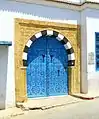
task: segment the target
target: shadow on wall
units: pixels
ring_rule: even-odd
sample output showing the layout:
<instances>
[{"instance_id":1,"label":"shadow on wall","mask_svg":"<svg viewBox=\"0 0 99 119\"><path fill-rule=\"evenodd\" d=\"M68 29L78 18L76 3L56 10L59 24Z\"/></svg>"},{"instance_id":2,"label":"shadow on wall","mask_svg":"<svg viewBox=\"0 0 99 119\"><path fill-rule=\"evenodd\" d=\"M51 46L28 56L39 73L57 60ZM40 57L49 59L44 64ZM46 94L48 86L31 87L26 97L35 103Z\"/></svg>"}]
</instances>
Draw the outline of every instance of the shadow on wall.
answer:
<instances>
[{"instance_id":1,"label":"shadow on wall","mask_svg":"<svg viewBox=\"0 0 99 119\"><path fill-rule=\"evenodd\" d=\"M0 46L0 109L5 109L6 107L5 108L6 102L6 94L7 86L6 88L7 82L7 70L8 56L8 47L6 46Z\"/></svg>"},{"instance_id":2,"label":"shadow on wall","mask_svg":"<svg viewBox=\"0 0 99 119\"><path fill-rule=\"evenodd\" d=\"M12 12L27 14L29 15L36 16L44 18L48 18L54 20L52 19L57 20L73 20L77 23L75 24L80 24L80 13L77 11L76 11L65 9L58 8L54 7L39 5L35 4L31 4L21 3L10 1L0 0L3 2L0 2L0 9L5 11ZM55 12L52 12L53 11Z\"/></svg>"}]
</instances>

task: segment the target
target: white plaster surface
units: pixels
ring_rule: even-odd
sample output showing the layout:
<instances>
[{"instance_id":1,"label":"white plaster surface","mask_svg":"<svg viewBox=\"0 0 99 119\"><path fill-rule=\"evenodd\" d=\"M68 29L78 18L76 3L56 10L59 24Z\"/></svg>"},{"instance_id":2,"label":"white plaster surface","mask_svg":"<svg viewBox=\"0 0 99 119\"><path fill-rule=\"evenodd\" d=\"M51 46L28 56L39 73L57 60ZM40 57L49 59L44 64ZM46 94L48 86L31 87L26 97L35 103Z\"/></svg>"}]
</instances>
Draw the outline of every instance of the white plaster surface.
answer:
<instances>
[{"instance_id":1,"label":"white plaster surface","mask_svg":"<svg viewBox=\"0 0 99 119\"><path fill-rule=\"evenodd\" d=\"M80 0L56 0L59 1L67 2L74 3L80 3L82 1Z\"/></svg>"},{"instance_id":2,"label":"white plaster surface","mask_svg":"<svg viewBox=\"0 0 99 119\"><path fill-rule=\"evenodd\" d=\"M83 10L81 13L81 92L83 93L87 93L88 92L88 88L87 73L87 34L86 19L86 10Z\"/></svg>"},{"instance_id":3,"label":"white plaster surface","mask_svg":"<svg viewBox=\"0 0 99 119\"><path fill-rule=\"evenodd\" d=\"M53 31L51 30L47 30L47 35L51 36L52 34L53 36Z\"/></svg>"},{"instance_id":4,"label":"white plaster surface","mask_svg":"<svg viewBox=\"0 0 99 119\"><path fill-rule=\"evenodd\" d=\"M26 45L26 46L30 47L32 43L31 39L30 41L29 39Z\"/></svg>"},{"instance_id":5,"label":"white plaster surface","mask_svg":"<svg viewBox=\"0 0 99 119\"><path fill-rule=\"evenodd\" d=\"M87 69L88 83L88 89L89 93L95 93L96 95L96 92L99 96L99 71L96 71L96 59L95 54L96 56L95 51L95 32L99 32L99 10L95 10L89 9L86 11L87 17L87 21L86 19L87 23L87 63L88 67ZM92 52L94 53L94 64L90 65L88 63L88 53L89 53Z\"/></svg>"},{"instance_id":6,"label":"white plaster surface","mask_svg":"<svg viewBox=\"0 0 99 119\"><path fill-rule=\"evenodd\" d=\"M70 43L71 42L67 42L64 46L66 49L70 49L72 47Z\"/></svg>"},{"instance_id":7,"label":"white plaster surface","mask_svg":"<svg viewBox=\"0 0 99 119\"><path fill-rule=\"evenodd\" d=\"M27 60L27 53L23 52L23 56L22 59Z\"/></svg>"},{"instance_id":8,"label":"white plaster surface","mask_svg":"<svg viewBox=\"0 0 99 119\"><path fill-rule=\"evenodd\" d=\"M75 56L73 52L72 54L68 55L68 60L75 60Z\"/></svg>"},{"instance_id":9,"label":"white plaster surface","mask_svg":"<svg viewBox=\"0 0 99 119\"><path fill-rule=\"evenodd\" d=\"M91 2L95 2L99 3L99 0L87 0L85 1Z\"/></svg>"},{"instance_id":10,"label":"white plaster surface","mask_svg":"<svg viewBox=\"0 0 99 119\"><path fill-rule=\"evenodd\" d=\"M6 99L7 85L7 71L8 57L8 47L4 46L0 46L0 109L4 109L6 105Z\"/></svg>"},{"instance_id":11,"label":"white plaster surface","mask_svg":"<svg viewBox=\"0 0 99 119\"><path fill-rule=\"evenodd\" d=\"M99 0L57 0L60 1L64 1L65 2L66 1L76 3L82 3L86 1L91 2L95 2L99 3Z\"/></svg>"},{"instance_id":12,"label":"white plaster surface","mask_svg":"<svg viewBox=\"0 0 99 119\"><path fill-rule=\"evenodd\" d=\"M12 107L15 106L15 79L14 75L15 77L14 66L14 46L13 45L9 47L8 50L8 61L7 74L7 81L6 88L7 86L6 95L6 108Z\"/></svg>"},{"instance_id":13,"label":"white plaster surface","mask_svg":"<svg viewBox=\"0 0 99 119\"><path fill-rule=\"evenodd\" d=\"M81 92L85 93L98 94L99 96L99 71L96 71L96 66L95 59L96 61L95 54L95 32L99 32L99 10L91 9L86 9L81 12ZM94 55L94 64L91 64L90 66L88 59L89 61L88 56L90 52L91 54L91 51Z\"/></svg>"},{"instance_id":14,"label":"white plaster surface","mask_svg":"<svg viewBox=\"0 0 99 119\"><path fill-rule=\"evenodd\" d=\"M36 38L38 38L42 36L41 32L35 34Z\"/></svg>"}]
</instances>

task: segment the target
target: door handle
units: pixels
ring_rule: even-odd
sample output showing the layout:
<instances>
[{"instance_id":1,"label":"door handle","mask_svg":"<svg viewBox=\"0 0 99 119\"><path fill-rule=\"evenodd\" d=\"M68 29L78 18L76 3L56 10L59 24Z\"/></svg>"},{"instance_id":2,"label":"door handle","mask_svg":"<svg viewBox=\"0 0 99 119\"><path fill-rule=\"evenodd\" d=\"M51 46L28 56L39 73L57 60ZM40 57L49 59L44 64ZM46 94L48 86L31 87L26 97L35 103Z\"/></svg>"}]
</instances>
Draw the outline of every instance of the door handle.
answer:
<instances>
[{"instance_id":1,"label":"door handle","mask_svg":"<svg viewBox=\"0 0 99 119\"><path fill-rule=\"evenodd\" d=\"M67 66L64 66L65 72L67 70Z\"/></svg>"},{"instance_id":2,"label":"door handle","mask_svg":"<svg viewBox=\"0 0 99 119\"><path fill-rule=\"evenodd\" d=\"M44 61L45 55L42 54L43 59L43 63Z\"/></svg>"},{"instance_id":3,"label":"door handle","mask_svg":"<svg viewBox=\"0 0 99 119\"><path fill-rule=\"evenodd\" d=\"M51 59L51 64L52 62L53 55L50 55Z\"/></svg>"},{"instance_id":4,"label":"door handle","mask_svg":"<svg viewBox=\"0 0 99 119\"><path fill-rule=\"evenodd\" d=\"M58 77L60 74L60 70L56 70L58 71Z\"/></svg>"}]
</instances>

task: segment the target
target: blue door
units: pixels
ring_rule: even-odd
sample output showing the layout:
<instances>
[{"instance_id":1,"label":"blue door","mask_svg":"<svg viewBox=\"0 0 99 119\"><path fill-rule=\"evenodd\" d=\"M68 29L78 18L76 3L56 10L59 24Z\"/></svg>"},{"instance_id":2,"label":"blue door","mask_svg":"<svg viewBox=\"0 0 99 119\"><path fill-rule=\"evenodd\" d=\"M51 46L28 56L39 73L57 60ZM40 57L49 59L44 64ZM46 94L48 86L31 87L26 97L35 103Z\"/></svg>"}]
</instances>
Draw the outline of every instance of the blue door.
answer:
<instances>
[{"instance_id":1,"label":"blue door","mask_svg":"<svg viewBox=\"0 0 99 119\"><path fill-rule=\"evenodd\" d=\"M47 58L48 56L47 61L47 75L48 85L49 83L48 88L48 92L49 96L61 95L65 95L68 94L68 89L67 74L67 54L65 49L63 45L56 39L51 37L47 37Z\"/></svg>"},{"instance_id":2,"label":"blue door","mask_svg":"<svg viewBox=\"0 0 99 119\"><path fill-rule=\"evenodd\" d=\"M33 43L29 49L27 59L28 63L27 72L27 93L29 98L40 97L53 96L60 95L64 95L68 94L68 90L67 73L67 55L66 51L64 47L58 40L53 37L51 37L45 36L47 37L42 37L38 39Z\"/></svg>"},{"instance_id":3,"label":"blue door","mask_svg":"<svg viewBox=\"0 0 99 119\"><path fill-rule=\"evenodd\" d=\"M28 60L27 75L27 94L29 98L37 97L41 97L46 96L46 39L42 38L41 38L37 40L30 46L28 53L27 60L28 58L27 62Z\"/></svg>"}]
</instances>

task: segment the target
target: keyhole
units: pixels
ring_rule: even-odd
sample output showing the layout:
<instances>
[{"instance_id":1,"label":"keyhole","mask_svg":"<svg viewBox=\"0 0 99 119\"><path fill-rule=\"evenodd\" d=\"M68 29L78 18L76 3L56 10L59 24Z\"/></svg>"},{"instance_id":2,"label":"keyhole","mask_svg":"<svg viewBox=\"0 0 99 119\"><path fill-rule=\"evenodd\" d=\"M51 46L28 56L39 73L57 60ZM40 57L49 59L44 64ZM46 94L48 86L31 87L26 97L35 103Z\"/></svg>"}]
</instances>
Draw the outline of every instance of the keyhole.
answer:
<instances>
[{"instance_id":1,"label":"keyhole","mask_svg":"<svg viewBox=\"0 0 99 119\"><path fill-rule=\"evenodd\" d=\"M45 55L42 54L43 59L43 63L44 61Z\"/></svg>"},{"instance_id":2,"label":"keyhole","mask_svg":"<svg viewBox=\"0 0 99 119\"><path fill-rule=\"evenodd\" d=\"M52 59L53 55L50 55L51 59L51 63L52 63Z\"/></svg>"},{"instance_id":3,"label":"keyhole","mask_svg":"<svg viewBox=\"0 0 99 119\"><path fill-rule=\"evenodd\" d=\"M65 66L64 65L64 70L67 71L67 67Z\"/></svg>"},{"instance_id":4,"label":"keyhole","mask_svg":"<svg viewBox=\"0 0 99 119\"><path fill-rule=\"evenodd\" d=\"M58 70L58 77L60 74L60 70Z\"/></svg>"}]
</instances>

